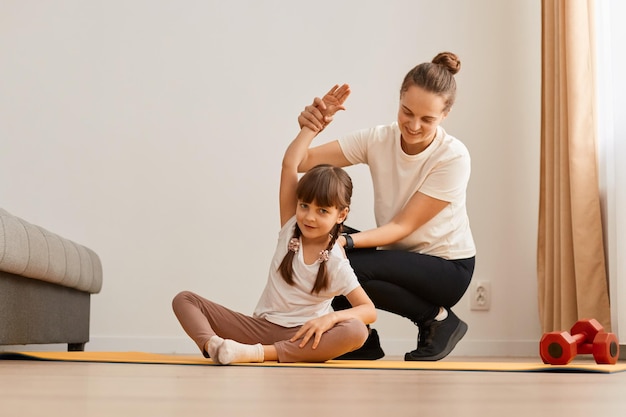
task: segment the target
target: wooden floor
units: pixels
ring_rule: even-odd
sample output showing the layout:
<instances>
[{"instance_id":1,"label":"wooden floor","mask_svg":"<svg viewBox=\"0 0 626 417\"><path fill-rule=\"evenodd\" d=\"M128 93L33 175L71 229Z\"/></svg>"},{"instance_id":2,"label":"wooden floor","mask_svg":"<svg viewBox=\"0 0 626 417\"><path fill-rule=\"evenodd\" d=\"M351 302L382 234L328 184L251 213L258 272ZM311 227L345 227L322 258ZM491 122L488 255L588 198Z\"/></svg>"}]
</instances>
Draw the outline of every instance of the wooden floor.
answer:
<instances>
[{"instance_id":1,"label":"wooden floor","mask_svg":"<svg viewBox=\"0 0 626 417\"><path fill-rule=\"evenodd\" d=\"M372 416L382 417L403 416L443 417L460 416L520 416L531 417L554 416L626 416L626 372L611 374L500 372L330 369L322 368L290 368L87 363L20 361L1 360L0 365L0 417L74 417L115 417L270 416L347 416L351 417ZM457 361L465 358L450 358Z\"/></svg>"}]
</instances>

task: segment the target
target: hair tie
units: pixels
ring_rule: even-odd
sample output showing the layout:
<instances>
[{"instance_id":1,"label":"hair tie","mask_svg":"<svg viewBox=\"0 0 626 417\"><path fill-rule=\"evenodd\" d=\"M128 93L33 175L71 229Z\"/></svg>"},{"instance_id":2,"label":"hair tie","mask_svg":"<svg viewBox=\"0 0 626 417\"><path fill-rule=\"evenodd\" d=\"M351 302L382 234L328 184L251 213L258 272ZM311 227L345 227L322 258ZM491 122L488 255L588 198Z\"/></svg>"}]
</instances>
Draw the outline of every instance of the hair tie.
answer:
<instances>
[{"instance_id":1,"label":"hair tie","mask_svg":"<svg viewBox=\"0 0 626 417\"><path fill-rule=\"evenodd\" d=\"M290 239L288 246L288 250L293 252L296 253L297 253L300 247L300 242L299 238L294 237Z\"/></svg>"},{"instance_id":2,"label":"hair tie","mask_svg":"<svg viewBox=\"0 0 626 417\"><path fill-rule=\"evenodd\" d=\"M328 250L324 250L319 253L319 261L321 262L325 262L329 260L329 252Z\"/></svg>"}]
</instances>

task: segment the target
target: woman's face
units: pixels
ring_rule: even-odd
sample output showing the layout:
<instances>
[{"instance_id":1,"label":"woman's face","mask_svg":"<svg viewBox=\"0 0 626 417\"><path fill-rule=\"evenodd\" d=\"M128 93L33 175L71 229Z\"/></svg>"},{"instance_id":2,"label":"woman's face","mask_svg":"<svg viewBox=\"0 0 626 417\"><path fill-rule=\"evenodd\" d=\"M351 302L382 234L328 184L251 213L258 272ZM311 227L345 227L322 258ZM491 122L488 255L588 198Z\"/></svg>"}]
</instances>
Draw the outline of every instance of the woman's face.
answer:
<instances>
[{"instance_id":1,"label":"woman's face","mask_svg":"<svg viewBox=\"0 0 626 417\"><path fill-rule=\"evenodd\" d=\"M447 116L448 112L444 112L445 106L445 101L443 97L434 93L428 92L417 86L411 86L406 91L401 94L398 116L398 123L401 133L402 148L405 153L412 155L420 153L428 147L434 138L436 133L436 129L443 120Z\"/></svg>"}]
</instances>

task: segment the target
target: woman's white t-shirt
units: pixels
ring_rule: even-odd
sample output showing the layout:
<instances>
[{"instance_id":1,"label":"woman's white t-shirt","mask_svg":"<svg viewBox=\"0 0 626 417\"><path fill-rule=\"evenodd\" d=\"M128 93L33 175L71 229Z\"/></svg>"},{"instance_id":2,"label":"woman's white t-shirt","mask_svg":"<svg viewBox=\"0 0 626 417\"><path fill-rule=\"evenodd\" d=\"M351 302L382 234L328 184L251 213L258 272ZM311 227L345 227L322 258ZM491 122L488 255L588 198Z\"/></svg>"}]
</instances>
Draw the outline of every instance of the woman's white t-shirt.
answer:
<instances>
[{"instance_id":1,"label":"woman's white t-shirt","mask_svg":"<svg viewBox=\"0 0 626 417\"><path fill-rule=\"evenodd\" d=\"M331 303L333 298L338 295L346 295L356 288L360 286L358 279L339 245L335 244L329 254L329 258L327 262L327 272L329 276L329 287L319 293L311 293L319 268L319 260L308 266L304 261L302 250L298 251L293 262L293 285L288 284L282 277L278 269L288 250L288 244L293 235L296 222L295 215L281 228L276 249L270 267L268 280L254 312L254 317L264 318L273 323L286 327L295 327L303 324L308 320L322 316L332 311Z\"/></svg>"},{"instance_id":2,"label":"woman's white t-shirt","mask_svg":"<svg viewBox=\"0 0 626 417\"><path fill-rule=\"evenodd\" d=\"M373 182L375 203L375 219L378 226L386 224L402 209L413 195L418 191L434 198L449 202L446 208L407 237L382 249L401 249L441 257L447 259L461 259L473 257L476 251L466 210L466 190L470 175L471 163L469 152L463 143L446 133L443 128L438 127L435 139L425 150L416 155L408 155L401 149L401 133L397 123L358 131L340 139L339 144L346 158L353 164L363 163L369 166Z\"/></svg>"}]
</instances>

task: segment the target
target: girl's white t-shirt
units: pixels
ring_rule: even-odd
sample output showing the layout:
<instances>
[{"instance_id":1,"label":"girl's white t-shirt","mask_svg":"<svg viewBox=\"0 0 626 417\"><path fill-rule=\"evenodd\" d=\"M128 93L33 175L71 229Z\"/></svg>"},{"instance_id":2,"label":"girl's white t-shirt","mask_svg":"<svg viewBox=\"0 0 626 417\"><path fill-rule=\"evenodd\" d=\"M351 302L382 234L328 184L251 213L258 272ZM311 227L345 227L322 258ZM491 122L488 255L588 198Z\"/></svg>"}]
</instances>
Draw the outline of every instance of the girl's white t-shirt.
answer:
<instances>
[{"instance_id":1,"label":"girl's white t-shirt","mask_svg":"<svg viewBox=\"0 0 626 417\"><path fill-rule=\"evenodd\" d=\"M476 251L466 210L466 190L470 175L471 163L469 152L462 142L446 133L443 128L438 127L435 139L424 151L416 155L408 155L401 149L401 134L397 123L358 131L340 139L339 144L346 158L353 164L363 163L369 165L374 189L376 225L380 226L388 223L406 204L413 195L418 191L434 198L451 203L433 218L404 239L381 249L401 249L441 257L447 259L462 259L474 256Z\"/></svg>"},{"instance_id":2,"label":"girl's white t-shirt","mask_svg":"<svg viewBox=\"0 0 626 417\"><path fill-rule=\"evenodd\" d=\"M270 267L268 279L264 290L254 311L254 317L264 318L273 323L286 327L293 327L302 325L308 320L322 316L332 311L331 301L336 295L346 295L356 288L360 286L358 279L339 245L335 244L329 254L327 269L329 276L329 287L319 293L311 293L319 268L319 260L311 265L305 264L302 251L298 251L293 261L294 285L289 285L282 277L278 269L288 250L288 244L294 233L296 221L295 215L281 228L276 249Z\"/></svg>"}]
</instances>

